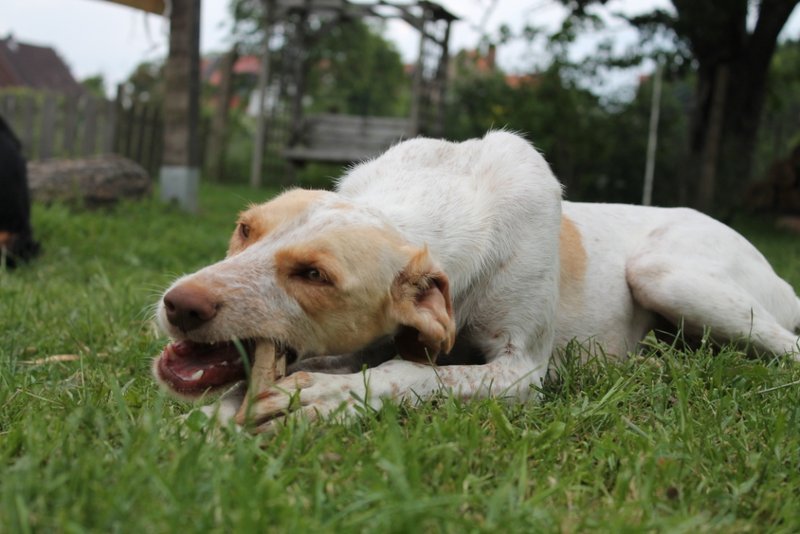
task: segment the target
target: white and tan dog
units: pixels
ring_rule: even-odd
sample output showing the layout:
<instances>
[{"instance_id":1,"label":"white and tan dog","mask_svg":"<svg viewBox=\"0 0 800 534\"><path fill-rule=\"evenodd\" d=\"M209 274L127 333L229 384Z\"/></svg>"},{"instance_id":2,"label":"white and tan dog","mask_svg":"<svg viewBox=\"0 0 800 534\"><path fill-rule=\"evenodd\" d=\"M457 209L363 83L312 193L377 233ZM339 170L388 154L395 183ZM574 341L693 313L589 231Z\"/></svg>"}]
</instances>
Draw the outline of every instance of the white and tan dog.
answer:
<instances>
[{"instance_id":1,"label":"white and tan dog","mask_svg":"<svg viewBox=\"0 0 800 534\"><path fill-rule=\"evenodd\" d=\"M272 340L290 355L292 373L256 401L252 409L262 421L272 421L294 410L313 417L343 406L351 411L357 399L377 407L386 399L423 399L443 389L464 397L496 395L525 399L546 375L552 357L573 340L621 357L634 350L649 330L682 323L686 335L701 335L706 327L717 342L746 339L757 349L799 358L800 300L753 246L730 228L693 210L562 202L561 188L542 156L523 139L508 132L491 132L482 139L456 143L421 138L400 143L381 156L353 168L340 180L336 192L291 190L269 202L250 208L240 216L226 259L176 281L160 303L157 320L173 341L154 362L155 377L170 391L189 398L225 388L244 378L244 368L232 339L239 339L249 352L258 338ZM221 415L230 416L241 401L241 394L228 396Z\"/></svg>"}]
</instances>

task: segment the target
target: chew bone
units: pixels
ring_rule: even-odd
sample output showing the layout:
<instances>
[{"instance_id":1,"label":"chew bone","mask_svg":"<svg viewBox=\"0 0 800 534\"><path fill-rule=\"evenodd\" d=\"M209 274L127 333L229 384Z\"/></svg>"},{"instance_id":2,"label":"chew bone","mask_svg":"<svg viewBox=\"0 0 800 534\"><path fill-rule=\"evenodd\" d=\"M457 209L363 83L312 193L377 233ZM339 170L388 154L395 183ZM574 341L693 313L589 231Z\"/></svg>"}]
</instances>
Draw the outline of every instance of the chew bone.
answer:
<instances>
[{"instance_id":1,"label":"chew bone","mask_svg":"<svg viewBox=\"0 0 800 534\"><path fill-rule=\"evenodd\" d=\"M265 391L274 383L285 375L286 369L285 352L277 353L274 343L270 340L259 340L256 345L250 377L250 383L243 401L235 417L236 424L242 425L247 422L250 409L250 401L257 395Z\"/></svg>"}]
</instances>

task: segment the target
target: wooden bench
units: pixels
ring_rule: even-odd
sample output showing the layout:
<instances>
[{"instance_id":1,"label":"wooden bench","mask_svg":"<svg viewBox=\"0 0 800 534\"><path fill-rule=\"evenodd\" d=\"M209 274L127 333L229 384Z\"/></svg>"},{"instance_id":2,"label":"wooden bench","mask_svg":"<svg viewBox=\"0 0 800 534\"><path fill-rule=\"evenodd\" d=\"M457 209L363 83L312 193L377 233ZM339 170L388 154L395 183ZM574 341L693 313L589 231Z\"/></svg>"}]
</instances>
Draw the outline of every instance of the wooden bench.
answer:
<instances>
[{"instance_id":1,"label":"wooden bench","mask_svg":"<svg viewBox=\"0 0 800 534\"><path fill-rule=\"evenodd\" d=\"M371 158L378 155L402 139L410 136L410 120L406 118L382 117L369 117L335 114L320 114L307 117L304 121L299 142L284 151L284 157L295 164L302 164L306 162L349 163Z\"/></svg>"}]
</instances>

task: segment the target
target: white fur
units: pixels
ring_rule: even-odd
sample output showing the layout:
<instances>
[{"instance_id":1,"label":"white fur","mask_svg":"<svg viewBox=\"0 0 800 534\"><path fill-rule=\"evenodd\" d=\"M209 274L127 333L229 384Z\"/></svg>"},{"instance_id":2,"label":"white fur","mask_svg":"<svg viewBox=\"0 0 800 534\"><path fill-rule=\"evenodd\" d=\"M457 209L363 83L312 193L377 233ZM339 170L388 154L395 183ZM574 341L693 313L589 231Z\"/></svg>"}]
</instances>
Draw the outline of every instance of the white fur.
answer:
<instances>
[{"instance_id":1,"label":"white fur","mask_svg":"<svg viewBox=\"0 0 800 534\"><path fill-rule=\"evenodd\" d=\"M432 257L449 278L458 336L480 350L488 363L481 365L432 366L394 359L361 373L337 375L301 372L277 383L275 395L259 402L259 414L274 418L290 408L290 395L298 388L301 414L329 413L343 404L352 412L357 397L376 407L386 399L424 399L444 388L464 397L503 395L524 400L545 375L552 356L573 340L622 356L633 350L661 316L684 323L688 333L700 333L706 325L720 342L748 337L757 348L780 354L800 355L796 330L800 325L800 302L791 287L777 276L760 253L735 231L693 210L561 202L561 188L542 156L520 137L506 132L491 132L482 139L456 143L420 138L401 143L376 159L354 167L340 180L336 193L323 197L303 218L281 227L271 238L204 270L206 275L219 273L216 283L266 288L259 303L245 302L229 322L220 321L204 339L230 335L259 335L260 321L274 321L289 330L294 321L311 321L276 288L270 257L278 247L330 230L368 225L402 237L401 241L417 247L427 246ZM559 294L559 235L563 212L580 234L577 245L586 254L580 280L565 288L563 299ZM390 265L378 259L370 268L375 276ZM335 208L344 201L348 209ZM263 304L271 298L278 304Z\"/></svg>"},{"instance_id":2,"label":"white fur","mask_svg":"<svg viewBox=\"0 0 800 534\"><path fill-rule=\"evenodd\" d=\"M748 338L758 349L779 354L799 354L798 336L791 332L800 326L800 304L791 286L777 276L765 258L743 237L727 226L697 211L685 208L659 208L610 204L563 203L564 214L574 221L580 232L589 259L580 307L574 310L562 306L559 312L557 346L562 346L572 338L582 342L594 339L610 354L622 355L636 350L638 342L656 323L656 312L676 323L682 320L685 332L690 335L701 335L705 326L710 328L712 337L721 342Z\"/></svg>"}]
</instances>

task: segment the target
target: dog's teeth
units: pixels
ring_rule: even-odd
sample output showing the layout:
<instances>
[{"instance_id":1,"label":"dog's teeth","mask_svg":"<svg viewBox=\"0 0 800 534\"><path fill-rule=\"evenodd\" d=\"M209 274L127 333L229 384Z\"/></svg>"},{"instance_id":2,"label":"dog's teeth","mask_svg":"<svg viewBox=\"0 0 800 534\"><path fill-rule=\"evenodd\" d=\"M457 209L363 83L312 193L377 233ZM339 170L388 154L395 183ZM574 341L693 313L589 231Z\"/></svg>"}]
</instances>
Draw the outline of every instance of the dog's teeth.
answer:
<instances>
[{"instance_id":1,"label":"dog's teeth","mask_svg":"<svg viewBox=\"0 0 800 534\"><path fill-rule=\"evenodd\" d=\"M195 381L201 379L204 374L204 370L200 369L202 370L198 370L191 375L191 379Z\"/></svg>"}]
</instances>

